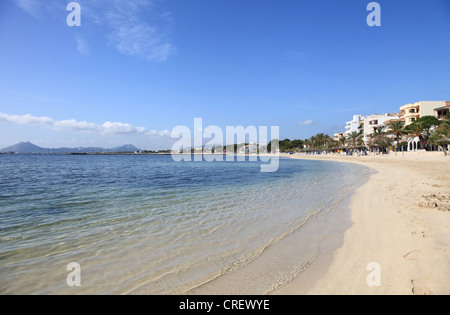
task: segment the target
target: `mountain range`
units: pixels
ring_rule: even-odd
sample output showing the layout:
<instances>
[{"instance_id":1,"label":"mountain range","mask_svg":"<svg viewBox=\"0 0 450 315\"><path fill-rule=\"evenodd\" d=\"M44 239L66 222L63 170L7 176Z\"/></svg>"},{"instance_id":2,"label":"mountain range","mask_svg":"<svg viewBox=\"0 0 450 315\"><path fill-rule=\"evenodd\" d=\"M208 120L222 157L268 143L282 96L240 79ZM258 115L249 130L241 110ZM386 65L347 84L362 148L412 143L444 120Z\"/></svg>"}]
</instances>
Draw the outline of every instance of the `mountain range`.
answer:
<instances>
[{"instance_id":1,"label":"mountain range","mask_svg":"<svg viewBox=\"0 0 450 315\"><path fill-rule=\"evenodd\" d=\"M69 148L65 147L59 148L43 148L33 144L29 142L22 142L6 148L1 149L0 153L5 153L9 152L18 153L101 153L105 152L114 153L131 152L142 151L133 145L129 144L109 149L98 147L85 147Z\"/></svg>"}]
</instances>

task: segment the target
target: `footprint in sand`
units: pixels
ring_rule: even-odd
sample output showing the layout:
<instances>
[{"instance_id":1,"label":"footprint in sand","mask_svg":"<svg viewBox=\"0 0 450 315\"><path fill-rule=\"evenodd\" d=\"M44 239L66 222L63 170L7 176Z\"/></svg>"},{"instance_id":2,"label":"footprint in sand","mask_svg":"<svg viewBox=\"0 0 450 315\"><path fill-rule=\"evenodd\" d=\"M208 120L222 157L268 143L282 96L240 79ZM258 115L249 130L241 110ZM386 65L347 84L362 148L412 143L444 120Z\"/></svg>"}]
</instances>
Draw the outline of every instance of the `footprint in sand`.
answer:
<instances>
[{"instance_id":1,"label":"footprint in sand","mask_svg":"<svg viewBox=\"0 0 450 315\"><path fill-rule=\"evenodd\" d=\"M412 280L411 282L413 286L412 291L413 294L416 295L431 295L431 292L423 286L420 282L416 280Z\"/></svg>"},{"instance_id":2,"label":"footprint in sand","mask_svg":"<svg viewBox=\"0 0 450 315\"><path fill-rule=\"evenodd\" d=\"M418 218L415 216L413 220L411 220L409 225L410 227L423 226L424 222L423 220Z\"/></svg>"},{"instance_id":3,"label":"footprint in sand","mask_svg":"<svg viewBox=\"0 0 450 315\"><path fill-rule=\"evenodd\" d=\"M427 227L423 220L421 219L416 219L418 218L411 220L409 226L410 227L414 229L411 233L411 234L415 236L419 236L426 239L431 238L432 238L431 232Z\"/></svg>"},{"instance_id":4,"label":"footprint in sand","mask_svg":"<svg viewBox=\"0 0 450 315\"><path fill-rule=\"evenodd\" d=\"M443 192L438 192L432 194L426 195L422 195L421 197L421 201L418 205L420 208L435 209L442 211L450 211L450 198L447 193Z\"/></svg>"},{"instance_id":5,"label":"footprint in sand","mask_svg":"<svg viewBox=\"0 0 450 315\"><path fill-rule=\"evenodd\" d=\"M404 259L409 260L417 260L419 257L420 251L416 250L414 250L410 252L403 256Z\"/></svg>"},{"instance_id":6,"label":"footprint in sand","mask_svg":"<svg viewBox=\"0 0 450 315\"><path fill-rule=\"evenodd\" d=\"M411 234L417 236L422 236L420 237L427 239L432 237L427 233L429 232L421 231L414 231L416 232L412 232Z\"/></svg>"}]
</instances>

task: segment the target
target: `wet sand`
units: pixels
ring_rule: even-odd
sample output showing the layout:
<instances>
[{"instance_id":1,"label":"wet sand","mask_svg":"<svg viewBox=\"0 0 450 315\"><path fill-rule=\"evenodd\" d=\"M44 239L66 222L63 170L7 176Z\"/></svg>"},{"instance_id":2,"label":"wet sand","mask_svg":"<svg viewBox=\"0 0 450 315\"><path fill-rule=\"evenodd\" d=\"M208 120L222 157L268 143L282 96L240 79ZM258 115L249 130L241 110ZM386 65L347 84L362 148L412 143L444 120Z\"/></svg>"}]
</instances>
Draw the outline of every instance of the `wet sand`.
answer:
<instances>
[{"instance_id":1,"label":"wet sand","mask_svg":"<svg viewBox=\"0 0 450 315\"><path fill-rule=\"evenodd\" d=\"M395 155L350 157L344 156L305 156L295 155L291 158L339 161L366 165L375 171L364 185L357 189L350 201L351 216L353 223L352 227L345 232L342 241L337 238L322 240L320 247L320 255L308 269L288 284L276 290L271 294L336 294L340 295L353 294L369 295L376 294L424 295L433 294L450 294L450 158L438 153L399 153Z\"/></svg>"}]
</instances>

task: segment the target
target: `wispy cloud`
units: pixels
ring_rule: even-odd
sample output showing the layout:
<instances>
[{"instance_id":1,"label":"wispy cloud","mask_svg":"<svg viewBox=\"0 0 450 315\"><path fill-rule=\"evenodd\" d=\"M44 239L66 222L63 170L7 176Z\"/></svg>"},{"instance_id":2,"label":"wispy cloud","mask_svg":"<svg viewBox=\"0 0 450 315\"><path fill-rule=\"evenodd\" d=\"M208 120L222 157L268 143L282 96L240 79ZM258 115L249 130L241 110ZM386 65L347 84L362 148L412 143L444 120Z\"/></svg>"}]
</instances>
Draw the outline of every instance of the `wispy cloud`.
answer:
<instances>
[{"instance_id":1,"label":"wispy cloud","mask_svg":"<svg viewBox=\"0 0 450 315\"><path fill-rule=\"evenodd\" d=\"M88 56L90 55L90 50L88 45L86 41L82 37L76 36L75 39L77 43L77 48L78 52L83 55Z\"/></svg>"},{"instance_id":2,"label":"wispy cloud","mask_svg":"<svg viewBox=\"0 0 450 315\"><path fill-rule=\"evenodd\" d=\"M139 56L148 60L165 61L174 49L173 45L168 41L168 25L172 20L171 16L166 13L159 15L155 13L151 15L153 18L151 23L141 18L141 12L151 13L153 5L153 1L147 0L123 1L115 0L105 15L108 26L111 30L107 37L111 44L122 54L133 56Z\"/></svg>"},{"instance_id":3,"label":"wispy cloud","mask_svg":"<svg viewBox=\"0 0 450 315\"><path fill-rule=\"evenodd\" d=\"M160 61L165 61L174 49L171 44L166 42L161 38L156 29L148 25L142 24L136 24L124 22L124 24L116 27L114 32L112 32L107 36L110 42L121 54L132 56L138 56L149 60Z\"/></svg>"},{"instance_id":4,"label":"wispy cloud","mask_svg":"<svg viewBox=\"0 0 450 315\"><path fill-rule=\"evenodd\" d=\"M35 17L38 17L38 10L40 5L39 4L37 1L38 0L14 0L15 3L22 9L29 14Z\"/></svg>"},{"instance_id":5,"label":"wispy cloud","mask_svg":"<svg viewBox=\"0 0 450 315\"><path fill-rule=\"evenodd\" d=\"M170 12L159 12L153 0L134 0L130 1L112 0L105 7L105 1L93 0L85 0L81 3L83 11L88 17L83 20L90 21L101 26L105 29L107 42L123 55L139 57L152 61L165 61L175 50L174 45L170 42L169 35L171 26L174 20Z\"/></svg>"},{"instance_id":6,"label":"wispy cloud","mask_svg":"<svg viewBox=\"0 0 450 315\"><path fill-rule=\"evenodd\" d=\"M298 125L302 126L306 126L313 125L314 123L314 121L310 120L304 120L306 121L302 121L298 122Z\"/></svg>"},{"instance_id":7,"label":"wispy cloud","mask_svg":"<svg viewBox=\"0 0 450 315\"><path fill-rule=\"evenodd\" d=\"M78 0L82 10L83 22L84 25L96 25L100 27L108 44L116 49L119 53L124 55L143 58L152 61L163 62L175 51L175 47L171 42L169 36L174 19L170 12L163 11L156 7L155 0L112 0L108 1L100 0ZM42 4L35 0L14 0L17 5L32 16L37 17L37 13ZM62 11L67 14L66 7L56 2L45 3L47 12ZM89 55L90 51L85 39L76 37L78 51L84 55ZM83 26L77 31L82 32Z\"/></svg>"},{"instance_id":8,"label":"wispy cloud","mask_svg":"<svg viewBox=\"0 0 450 315\"><path fill-rule=\"evenodd\" d=\"M84 121L78 121L74 119L64 120L55 120L49 117L39 117L28 114L26 115L11 115L3 113L0 113L0 122L6 122L16 124L42 127L60 131L91 133L102 135L135 135L170 138L171 133L167 130L162 131L152 130L142 127L137 127L130 125L132 124L117 122L110 122L108 121L102 124L97 124Z\"/></svg>"},{"instance_id":9,"label":"wispy cloud","mask_svg":"<svg viewBox=\"0 0 450 315\"><path fill-rule=\"evenodd\" d=\"M287 58L290 60L295 61L300 60L304 60L308 58L310 56L304 52L297 51L291 50L287 53Z\"/></svg>"}]
</instances>

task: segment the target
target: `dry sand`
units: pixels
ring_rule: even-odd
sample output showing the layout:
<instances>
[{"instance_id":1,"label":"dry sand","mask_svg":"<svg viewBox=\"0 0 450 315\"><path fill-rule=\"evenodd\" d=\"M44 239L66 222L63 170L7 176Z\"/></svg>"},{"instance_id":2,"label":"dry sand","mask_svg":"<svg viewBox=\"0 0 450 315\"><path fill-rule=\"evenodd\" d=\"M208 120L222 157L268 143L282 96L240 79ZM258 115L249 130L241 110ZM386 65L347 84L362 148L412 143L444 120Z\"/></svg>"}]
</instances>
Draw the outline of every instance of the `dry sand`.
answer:
<instances>
[{"instance_id":1,"label":"dry sand","mask_svg":"<svg viewBox=\"0 0 450 315\"><path fill-rule=\"evenodd\" d=\"M354 225L345 232L343 244L337 249L331 250L332 246L325 240L321 246L322 255L309 269L287 285L277 290L272 294L371 294L398 294L403 295L450 294L450 157L444 158L443 154L398 153L398 155L363 157L315 156L293 156L294 158L330 160L363 164L377 171L369 178L368 182L359 188L352 197L350 205ZM380 286L368 286L367 277L376 281L376 269L368 269L369 263L377 263L380 268Z\"/></svg>"}]
</instances>

